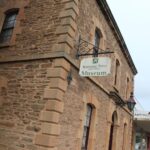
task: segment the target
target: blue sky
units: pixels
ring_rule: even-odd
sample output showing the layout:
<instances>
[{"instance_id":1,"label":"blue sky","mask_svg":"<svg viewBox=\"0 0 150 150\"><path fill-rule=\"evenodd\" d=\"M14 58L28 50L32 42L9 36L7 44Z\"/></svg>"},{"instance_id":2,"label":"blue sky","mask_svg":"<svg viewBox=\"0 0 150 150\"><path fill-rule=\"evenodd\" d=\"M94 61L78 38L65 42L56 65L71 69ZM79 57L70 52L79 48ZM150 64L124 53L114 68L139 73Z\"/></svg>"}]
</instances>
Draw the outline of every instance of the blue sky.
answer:
<instances>
[{"instance_id":1,"label":"blue sky","mask_svg":"<svg viewBox=\"0 0 150 150\"><path fill-rule=\"evenodd\" d=\"M136 77L135 78L135 95L136 99L140 102L144 109L145 110L150 111L150 82L150 61L149 57L150 53L150 1L148 0L107 0L108 3L113 14L127 45L129 50L137 69L138 69L138 73Z\"/></svg>"}]
</instances>

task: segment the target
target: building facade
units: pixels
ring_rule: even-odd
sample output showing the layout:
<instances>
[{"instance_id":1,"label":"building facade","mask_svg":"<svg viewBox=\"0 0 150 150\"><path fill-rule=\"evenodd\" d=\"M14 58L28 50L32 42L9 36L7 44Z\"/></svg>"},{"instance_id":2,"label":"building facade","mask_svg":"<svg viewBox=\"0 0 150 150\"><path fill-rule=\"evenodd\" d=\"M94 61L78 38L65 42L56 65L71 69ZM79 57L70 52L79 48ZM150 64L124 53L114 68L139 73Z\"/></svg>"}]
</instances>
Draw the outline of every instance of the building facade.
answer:
<instances>
[{"instance_id":1,"label":"building facade","mask_svg":"<svg viewBox=\"0 0 150 150\"><path fill-rule=\"evenodd\" d=\"M150 150L150 127L149 129L150 123L150 113L145 111L137 110L134 113L134 126L135 138L134 136L135 142L135 150Z\"/></svg>"},{"instance_id":2,"label":"building facade","mask_svg":"<svg viewBox=\"0 0 150 150\"><path fill-rule=\"evenodd\" d=\"M0 94L0 149L3 150L101 150L130 150L132 146L132 132L133 116L127 107L126 102L130 96L130 93L134 91L134 76L137 72L127 47L111 12L105 0L43 0L45 1L37 0L1 0L0 3ZM111 75L100 77L83 77L79 76L79 71L80 61L86 57L91 57L93 56L77 57L77 52L83 45L85 52L91 47L91 52L95 47L105 53L109 49L115 53L99 55L99 57L105 56L111 58ZM78 39L82 39L86 42L80 43Z\"/></svg>"}]
</instances>

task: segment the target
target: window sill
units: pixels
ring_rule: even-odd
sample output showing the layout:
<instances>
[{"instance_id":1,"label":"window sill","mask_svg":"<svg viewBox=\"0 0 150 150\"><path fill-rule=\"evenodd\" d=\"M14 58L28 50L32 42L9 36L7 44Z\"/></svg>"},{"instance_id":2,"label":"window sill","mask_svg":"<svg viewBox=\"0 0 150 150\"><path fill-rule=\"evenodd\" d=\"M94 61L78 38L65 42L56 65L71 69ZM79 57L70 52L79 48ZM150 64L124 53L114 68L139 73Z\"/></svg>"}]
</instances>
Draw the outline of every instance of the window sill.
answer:
<instances>
[{"instance_id":1,"label":"window sill","mask_svg":"<svg viewBox=\"0 0 150 150\"><path fill-rule=\"evenodd\" d=\"M0 43L0 49L3 48L10 47L10 43L8 42L4 42L6 43Z\"/></svg>"}]
</instances>

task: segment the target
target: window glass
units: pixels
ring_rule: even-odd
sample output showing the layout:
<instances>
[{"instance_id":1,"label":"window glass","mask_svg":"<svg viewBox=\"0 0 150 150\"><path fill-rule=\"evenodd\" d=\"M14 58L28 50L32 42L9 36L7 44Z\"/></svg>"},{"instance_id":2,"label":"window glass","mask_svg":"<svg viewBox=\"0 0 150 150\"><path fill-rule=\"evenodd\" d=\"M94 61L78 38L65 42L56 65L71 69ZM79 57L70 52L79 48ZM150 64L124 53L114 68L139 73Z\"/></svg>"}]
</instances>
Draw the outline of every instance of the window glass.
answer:
<instances>
[{"instance_id":1,"label":"window glass","mask_svg":"<svg viewBox=\"0 0 150 150\"><path fill-rule=\"evenodd\" d=\"M101 35L100 32L100 31L97 27L95 31L95 36L94 43L95 47L99 48Z\"/></svg>"},{"instance_id":2,"label":"window glass","mask_svg":"<svg viewBox=\"0 0 150 150\"><path fill-rule=\"evenodd\" d=\"M100 36L97 31L96 33L95 31L95 40L94 45L97 47L99 47L100 41Z\"/></svg>"},{"instance_id":3,"label":"window glass","mask_svg":"<svg viewBox=\"0 0 150 150\"><path fill-rule=\"evenodd\" d=\"M128 99L129 91L129 86L130 88L129 83L129 78L127 78L127 82L126 85L127 83L126 88L126 99Z\"/></svg>"},{"instance_id":4,"label":"window glass","mask_svg":"<svg viewBox=\"0 0 150 150\"><path fill-rule=\"evenodd\" d=\"M9 41L12 35L14 27L15 27L16 19L18 12L19 11L12 11L14 12L7 13L5 19L2 29L1 33L0 34L0 43L4 43Z\"/></svg>"},{"instance_id":5,"label":"window glass","mask_svg":"<svg viewBox=\"0 0 150 150\"><path fill-rule=\"evenodd\" d=\"M83 135L82 142L82 148L80 149L84 150L87 150L88 141L90 126L90 124L92 112L92 106L91 105L87 105L87 111L85 116L84 127Z\"/></svg>"},{"instance_id":6,"label":"window glass","mask_svg":"<svg viewBox=\"0 0 150 150\"><path fill-rule=\"evenodd\" d=\"M116 64L115 73L115 79L114 84L117 85L118 77L118 75L120 64L118 60L116 60Z\"/></svg>"}]
</instances>

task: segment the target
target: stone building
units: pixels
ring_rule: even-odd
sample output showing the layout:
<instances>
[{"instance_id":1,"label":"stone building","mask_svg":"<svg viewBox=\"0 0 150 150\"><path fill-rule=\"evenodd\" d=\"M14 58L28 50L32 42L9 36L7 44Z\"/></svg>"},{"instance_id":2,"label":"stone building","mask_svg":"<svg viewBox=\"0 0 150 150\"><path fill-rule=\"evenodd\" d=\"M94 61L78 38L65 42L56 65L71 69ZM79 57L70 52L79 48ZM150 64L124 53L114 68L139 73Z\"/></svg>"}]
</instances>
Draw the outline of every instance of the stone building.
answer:
<instances>
[{"instance_id":1,"label":"stone building","mask_svg":"<svg viewBox=\"0 0 150 150\"><path fill-rule=\"evenodd\" d=\"M132 141L132 126L133 116L127 107L126 102L134 88L134 76L137 72L124 40L107 3L106 0L11 0L1 0L0 3L0 94L0 150L122 150L131 150ZM79 47L79 37L101 49L101 52L105 52L109 49L115 53L99 55L99 57L104 56L110 57L111 61L111 75L100 77L83 77L79 76L79 71L80 61L86 57L75 58Z\"/></svg>"}]
</instances>

